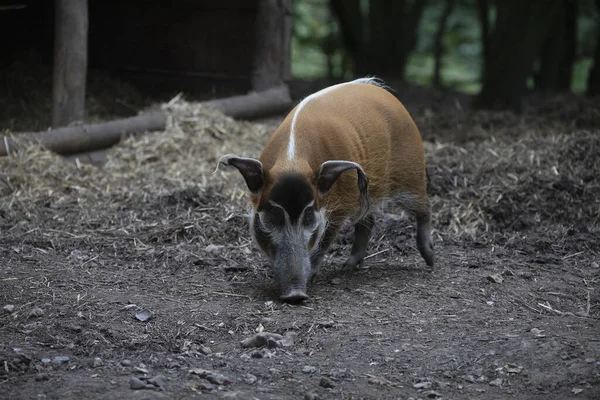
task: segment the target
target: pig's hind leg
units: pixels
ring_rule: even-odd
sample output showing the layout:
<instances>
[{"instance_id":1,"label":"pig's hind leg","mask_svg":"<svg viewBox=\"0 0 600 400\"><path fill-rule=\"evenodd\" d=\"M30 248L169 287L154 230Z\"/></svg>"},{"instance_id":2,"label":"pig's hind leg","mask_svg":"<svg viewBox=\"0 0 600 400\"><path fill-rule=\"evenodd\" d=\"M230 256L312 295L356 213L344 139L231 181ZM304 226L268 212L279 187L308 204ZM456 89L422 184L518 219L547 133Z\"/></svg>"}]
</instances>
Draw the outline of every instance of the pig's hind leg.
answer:
<instances>
[{"instance_id":1,"label":"pig's hind leg","mask_svg":"<svg viewBox=\"0 0 600 400\"><path fill-rule=\"evenodd\" d=\"M353 269L358 266L362 266L367 252L367 249L375 219L373 214L369 212L362 220L355 224L354 239L350 256L343 265L343 269Z\"/></svg>"},{"instance_id":2,"label":"pig's hind leg","mask_svg":"<svg viewBox=\"0 0 600 400\"><path fill-rule=\"evenodd\" d=\"M433 241L431 235L431 209L429 200L427 195L420 195L406 192L402 192L396 199L397 203L406 211L416 218L417 226L417 231L416 238L418 250L428 266L433 267L435 261Z\"/></svg>"}]
</instances>

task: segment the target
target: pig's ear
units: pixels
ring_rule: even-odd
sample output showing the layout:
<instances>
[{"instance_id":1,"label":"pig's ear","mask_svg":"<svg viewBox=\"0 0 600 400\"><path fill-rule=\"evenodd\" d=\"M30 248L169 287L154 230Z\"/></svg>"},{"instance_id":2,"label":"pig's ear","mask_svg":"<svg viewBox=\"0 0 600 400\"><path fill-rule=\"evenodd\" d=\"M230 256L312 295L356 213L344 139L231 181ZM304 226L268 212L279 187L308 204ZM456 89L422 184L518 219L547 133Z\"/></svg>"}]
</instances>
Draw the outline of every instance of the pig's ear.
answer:
<instances>
[{"instance_id":1,"label":"pig's ear","mask_svg":"<svg viewBox=\"0 0 600 400\"><path fill-rule=\"evenodd\" d=\"M221 165L231 167L237 168L245 180L248 188L253 194L258 194L264 186L264 179L262 163L258 159L240 157L230 154L220 157L215 173Z\"/></svg>"},{"instance_id":2,"label":"pig's ear","mask_svg":"<svg viewBox=\"0 0 600 400\"><path fill-rule=\"evenodd\" d=\"M350 169L355 169L357 172L357 184L360 195L360 208L356 219L357 221L363 218L370 208L370 204L368 190L368 179L362 167L357 163L349 161L337 160L331 160L323 163L320 167L317 180L317 187L319 196L325 195L332 187L342 173Z\"/></svg>"}]
</instances>

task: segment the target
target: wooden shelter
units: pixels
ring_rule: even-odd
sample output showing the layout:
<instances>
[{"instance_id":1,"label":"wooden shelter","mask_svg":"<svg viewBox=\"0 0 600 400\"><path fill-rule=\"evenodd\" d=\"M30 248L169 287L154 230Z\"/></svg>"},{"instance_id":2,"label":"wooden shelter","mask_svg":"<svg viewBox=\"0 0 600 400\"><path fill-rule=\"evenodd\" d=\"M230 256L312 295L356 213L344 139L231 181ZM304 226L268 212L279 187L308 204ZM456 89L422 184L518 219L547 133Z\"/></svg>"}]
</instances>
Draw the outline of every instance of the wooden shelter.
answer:
<instances>
[{"instance_id":1,"label":"wooden shelter","mask_svg":"<svg viewBox=\"0 0 600 400\"><path fill-rule=\"evenodd\" d=\"M122 0L115 2L100 0L0 0L0 32L6 39L0 45L5 61L18 57L21 53L33 50L39 54L41 62L54 65L53 106L54 128L83 118L86 72L90 68L108 71L148 92L224 93L238 94L277 86L290 78L291 0Z\"/></svg>"}]
</instances>

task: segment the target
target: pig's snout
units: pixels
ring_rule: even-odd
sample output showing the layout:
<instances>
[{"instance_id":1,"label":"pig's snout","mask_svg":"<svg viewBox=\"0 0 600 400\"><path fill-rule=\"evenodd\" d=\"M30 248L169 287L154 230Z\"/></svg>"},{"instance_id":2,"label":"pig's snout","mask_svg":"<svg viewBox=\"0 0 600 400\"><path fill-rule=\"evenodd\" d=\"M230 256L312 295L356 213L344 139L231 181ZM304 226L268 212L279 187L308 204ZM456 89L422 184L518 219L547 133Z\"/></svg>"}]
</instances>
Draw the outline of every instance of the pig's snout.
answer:
<instances>
[{"instance_id":1,"label":"pig's snout","mask_svg":"<svg viewBox=\"0 0 600 400\"><path fill-rule=\"evenodd\" d=\"M300 302L308 299L310 297L306 294L306 290L301 289L297 288L291 288L287 290L286 290L282 296L279 298L283 301L293 303Z\"/></svg>"}]
</instances>

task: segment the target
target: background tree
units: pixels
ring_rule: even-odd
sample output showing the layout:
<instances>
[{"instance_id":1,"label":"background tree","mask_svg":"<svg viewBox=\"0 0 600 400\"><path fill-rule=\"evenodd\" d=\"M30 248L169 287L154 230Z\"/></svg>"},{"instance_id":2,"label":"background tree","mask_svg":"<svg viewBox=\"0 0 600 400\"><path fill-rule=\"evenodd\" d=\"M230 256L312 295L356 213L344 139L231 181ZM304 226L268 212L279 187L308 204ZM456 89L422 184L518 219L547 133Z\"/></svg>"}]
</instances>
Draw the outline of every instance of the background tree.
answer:
<instances>
[{"instance_id":1,"label":"background tree","mask_svg":"<svg viewBox=\"0 0 600 400\"><path fill-rule=\"evenodd\" d=\"M533 70L534 62L543 45L550 35L552 23L561 9L562 0L503 0L496 3L497 15L490 43L489 57L483 61L485 73L482 89L477 98L478 107L521 110L522 105L522 99L527 87L527 79Z\"/></svg>"},{"instance_id":2,"label":"background tree","mask_svg":"<svg viewBox=\"0 0 600 400\"><path fill-rule=\"evenodd\" d=\"M596 41L596 45L594 59L594 65L590 70L589 75L587 81L587 95L592 96L600 95L600 28L597 28ZM596 0L595 2L598 12L600 12L600 0ZM597 26L600 25L600 15L596 19L597 23L598 22Z\"/></svg>"},{"instance_id":3,"label":"background tree","mask_svg":"<svg viewBox=\"0 0 600 400\"><path fill-rule=\"evenodd\" d=\"M523 101L530 91L587 93L591 95L600 94L600 13L599 0L447 0L443 1L391 0L308 0L295 2L297 9L302 9L302 13L295 13L295 25L299 27L311 25L310 31L317 34L320 39L316 40L303 29L302 46L318 46L323 56L319 62L317 56L311 58L310 70L313 77L322 76L338 79L348 79L354 76L379 75L385 78L403 79L409 83L445 87L475 95L474 105L483 108L521 110ZM351 73L341 63L345 56L352 60ZM320 16L318 23L311 20L315 14ZM326 18L324 12L311 11L327 9Z\"/></svg>"},{"instance_id":4,"label":"background tree","mask_svg":"<svg viewBox=\"0 0 600 400\"><path fill-rule=\"evenodd\" d=\"M405 74L405 68L408 57L415 45L417 38L417 31L423 11L427 3L425 0L368 0L366 11L362 9L360 0L330 0L330 6L332 11L338 18L345 47L355 61L355 74L360 75L372 74L403 79Z\"/></svg>"},{"instance_id":5,"label":"background tree","mask_svg":"<svg viewBox=\"0 0 600 400\"><path fill-rule=\"evenodd\" d=\"M539 69L536 74L535 87L547 91L569 91L572 78L572 71L576 53L576 46L577 0L563 0L558 3L556 11L551 22L551 27L545 41L542 46L539 59Z\"/></svg>"},{"instance_id":6,"label":"background tree","mask_svg":"<svg viewBox=\"0 0 600 400\"><path fill-rule=\"evenodd\" d=\"M447 25L448 19L454 7L454 0L446 0L444 10L440 18L437 31L435 36L434 55L435 63L434 67L433 84L436 88L441 86L441 73L443 49L443 40Z\"/></svg>"}]
</instances>

